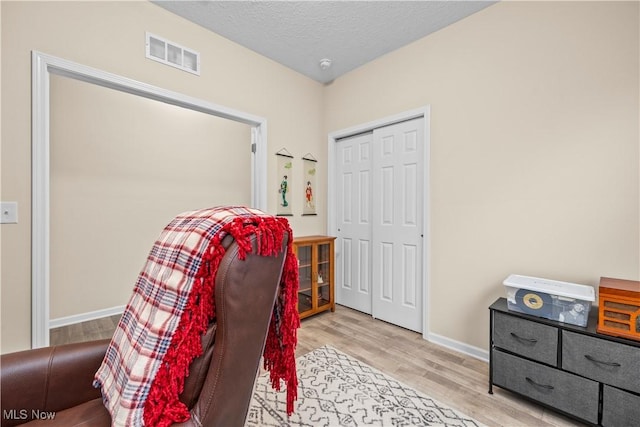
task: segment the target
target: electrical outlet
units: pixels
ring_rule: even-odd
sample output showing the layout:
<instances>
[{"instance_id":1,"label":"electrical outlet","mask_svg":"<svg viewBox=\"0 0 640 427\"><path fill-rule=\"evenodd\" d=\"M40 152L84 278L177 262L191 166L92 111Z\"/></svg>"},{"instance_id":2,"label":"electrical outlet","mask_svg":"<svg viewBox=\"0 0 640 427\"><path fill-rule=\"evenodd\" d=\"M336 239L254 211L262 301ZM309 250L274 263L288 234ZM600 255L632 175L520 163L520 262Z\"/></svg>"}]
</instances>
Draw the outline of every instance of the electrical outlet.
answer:
<instances>
[{"instance_id":1,"label":"electrical outlet","mask_svg":"<svg viewBox=\"0 0 640 427\"><path fill-rule=\"evenodd\" d=\"M17 202L0 202L0 223L4 224L17 223L18 221Z\"/></svg>"}]
</instances>

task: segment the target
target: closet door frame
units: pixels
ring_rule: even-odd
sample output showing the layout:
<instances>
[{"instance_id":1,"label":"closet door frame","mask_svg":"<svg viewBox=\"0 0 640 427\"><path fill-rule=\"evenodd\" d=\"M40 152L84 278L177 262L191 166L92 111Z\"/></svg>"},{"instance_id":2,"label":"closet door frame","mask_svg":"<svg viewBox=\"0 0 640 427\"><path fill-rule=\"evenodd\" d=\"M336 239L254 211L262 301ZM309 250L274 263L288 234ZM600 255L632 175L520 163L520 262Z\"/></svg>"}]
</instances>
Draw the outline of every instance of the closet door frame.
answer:
<instances>
[{"instance_id":1,"label":"closet door frame","mask_svg":"<svg viewBox=\"0 0 640 427\"><path fill-rule=\"evenodd\" d=\"M417 109L407 111L341 130L329 133L328 138L328 159L327 206L328 210L327 227L329 235L337 235L338 195L335 188L336 184L336 160L337 150L336 143L340 139L371 131L378 128L417 118L424 118L424 139L423 162L424 167L423 180L424 195L423 200L423 216L424 238L422 242L423 274L422 281L423 285L422 302L423 312L422 327L422 335L425 340L429 340L429 317L430 271L431 257L430 244L431 240L430 225L430 184L429 180L430 172L430 106L427 105ZM336 256L340 256L340 248L336 247Z\"/></svg>"}]
</instances>

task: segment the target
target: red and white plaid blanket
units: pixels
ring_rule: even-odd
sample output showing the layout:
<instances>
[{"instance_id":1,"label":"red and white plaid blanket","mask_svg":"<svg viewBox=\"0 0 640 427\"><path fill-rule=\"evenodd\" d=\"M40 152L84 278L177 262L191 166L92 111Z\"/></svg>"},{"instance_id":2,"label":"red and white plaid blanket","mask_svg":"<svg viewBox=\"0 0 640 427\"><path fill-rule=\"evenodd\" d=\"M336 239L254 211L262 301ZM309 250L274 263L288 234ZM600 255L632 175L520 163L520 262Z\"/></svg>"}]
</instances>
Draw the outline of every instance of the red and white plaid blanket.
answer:
<instances>
[{"instance_id":1,"label":"red and white plaid blanket","mask_svg":"<svg viewBox=\"0 0 640 427\"><path fill-rule=\"evenodd\" d=\"M285 218L268 215L258 210L242 207L219 207L180 214L167 225L154 245L136 282L133 294L118 325L101 366L95 376L94 386L100 387L105 405L110 412L113 426L166 426L189 419L188 408L177 399L184 386L184 380L193 359L201 354L201 337L210 321L215 318L214 288L216 271L225 251L220 242L229 233L238 242L240 259L253 250L248 237L256 234L258 243L258 254L267 256L276 254L281 250L284 233L289 232L289 242L281 283L279 323L272 318L264 354L265 368L269 370L273 387L280 391L280 380L284 380L287 386L287 413L293 413L293 402L297 396L297 378L295 370L295 350L299 320L296 305L298 285L297 262L293 253L291 228Z\"/></svg>"}]
</instances>

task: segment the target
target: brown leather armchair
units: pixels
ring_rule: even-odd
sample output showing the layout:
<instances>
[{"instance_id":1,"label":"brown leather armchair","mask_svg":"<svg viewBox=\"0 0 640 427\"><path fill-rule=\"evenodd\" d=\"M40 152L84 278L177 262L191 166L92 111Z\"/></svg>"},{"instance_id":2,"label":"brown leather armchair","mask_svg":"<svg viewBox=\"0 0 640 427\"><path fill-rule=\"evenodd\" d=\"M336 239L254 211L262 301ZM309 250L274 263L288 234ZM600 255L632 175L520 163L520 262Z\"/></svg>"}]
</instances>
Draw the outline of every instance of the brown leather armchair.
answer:
<instances>
[{"instance_id":1,"label":"brown leather armchair","mask_svg":"<svg viewBox=\"0 0 640 427\"><path fill-rule=\"evenodd\" d=\"M191 419L180 426L243 426L247 414L275 302L286 253L286 238L280 255L267 257L250 254L243 260L238 259L238 246L228 235L222 243L228 249L218 269L215 290L216 301L224 301L226 311L217 314L216 322L210 324L207 333L202 337L203 355L193 361L180 399L190 409ZM61 426L111 426L111 416L103 405L99 390L92 387L93 378L103 359L109 340L100 340L24 351L0 356L1 386L2 426L26 425Z\"/></svg>"}]
</instances>

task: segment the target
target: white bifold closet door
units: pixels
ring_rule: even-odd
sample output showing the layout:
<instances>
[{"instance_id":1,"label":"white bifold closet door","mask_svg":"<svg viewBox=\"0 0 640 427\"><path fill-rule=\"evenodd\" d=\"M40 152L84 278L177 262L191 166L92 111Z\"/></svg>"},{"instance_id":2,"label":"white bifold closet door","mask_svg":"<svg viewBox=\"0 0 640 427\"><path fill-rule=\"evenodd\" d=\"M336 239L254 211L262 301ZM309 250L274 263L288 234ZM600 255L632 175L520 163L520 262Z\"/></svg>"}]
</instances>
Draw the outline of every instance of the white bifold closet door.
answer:
<instances>
[{"instance_id":1,"label":"white bifold closet door","mask_svg":"<svg viewBox=\"0 0 640 427\"><path fill-rule=\"evenodd\" d=\"M337 249L336 302L369 314L374 317L422 333L423 317L423 265L422 252L423 230L423 181L424 119L419 118L376 129L372 132L342 139L337 142Z\"/></svg>"}]
</instances>

